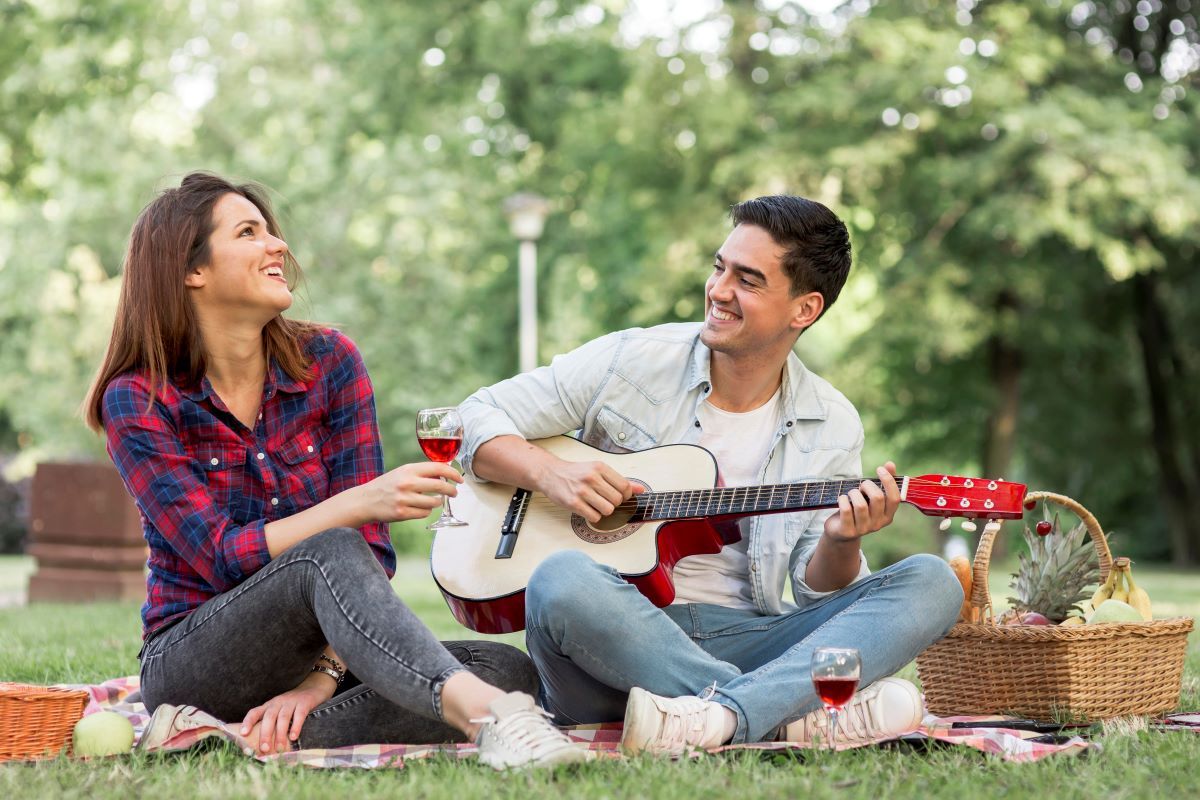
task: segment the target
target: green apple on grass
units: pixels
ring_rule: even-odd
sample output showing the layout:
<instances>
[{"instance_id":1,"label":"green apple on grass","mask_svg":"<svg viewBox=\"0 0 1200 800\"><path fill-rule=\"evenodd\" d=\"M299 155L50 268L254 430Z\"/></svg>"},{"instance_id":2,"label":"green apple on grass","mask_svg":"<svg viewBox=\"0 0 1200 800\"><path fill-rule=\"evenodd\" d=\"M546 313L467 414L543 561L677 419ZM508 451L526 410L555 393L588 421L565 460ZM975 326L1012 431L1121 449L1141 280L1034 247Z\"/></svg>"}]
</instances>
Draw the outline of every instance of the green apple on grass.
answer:
<instances>
[{"instance_id":1,"label":"green apple on grass","mask_svg":"<svg viewBox=\"0 0 1200 800\"><path fill-rule=\"evenodd\" d=\"M91 714L80 719L75 725L73 735L73 752L75 756L103 756L127 753L133 747L134 729L128 719L114 712L105 711Z\"/></svg>"}]
</instances>

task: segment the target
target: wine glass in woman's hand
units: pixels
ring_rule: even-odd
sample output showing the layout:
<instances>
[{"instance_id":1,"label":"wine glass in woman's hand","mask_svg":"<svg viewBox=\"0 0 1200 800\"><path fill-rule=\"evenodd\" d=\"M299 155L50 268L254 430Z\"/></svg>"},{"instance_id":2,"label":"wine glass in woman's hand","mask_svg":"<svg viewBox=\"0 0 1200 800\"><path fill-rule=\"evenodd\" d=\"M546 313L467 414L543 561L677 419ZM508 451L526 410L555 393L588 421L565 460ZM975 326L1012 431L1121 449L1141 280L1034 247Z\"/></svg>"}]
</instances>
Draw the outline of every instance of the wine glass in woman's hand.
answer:
<instances>
[{"instance_id":1,"label":"wine glass in woman's hand","mask_svg":"<svg viewBox=\"0 0 1200 800\"><path fill-rule=\"evenodd\" d=\"M421 409L417 414L416 432L419 443L426 456L432 461L446 463L453 461L460 449L463 436L463 423L455 407ZM443 510L436 521L429 525L427 529L434 530L449 527L463 526L467 524L453 516L450 506L450 501L447 496Z\"/></svg>"}]
</instances>

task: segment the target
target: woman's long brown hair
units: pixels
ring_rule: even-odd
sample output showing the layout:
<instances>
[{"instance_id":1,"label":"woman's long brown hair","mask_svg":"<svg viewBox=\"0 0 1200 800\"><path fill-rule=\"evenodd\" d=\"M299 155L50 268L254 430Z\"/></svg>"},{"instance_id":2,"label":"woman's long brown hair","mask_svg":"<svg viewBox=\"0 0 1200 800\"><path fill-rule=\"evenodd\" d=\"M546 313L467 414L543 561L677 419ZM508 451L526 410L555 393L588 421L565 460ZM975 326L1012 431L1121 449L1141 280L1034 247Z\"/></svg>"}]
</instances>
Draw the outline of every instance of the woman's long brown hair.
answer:
<instances>
[{"instance_id":1,"label":"woman's long brown hair","mask_svg":"<svg viewBox=\"0 0 1200 800\"><path fill-rule=\"evenodd\" d=\"M205 374L207 365L196 316L184 279L193 270L208 263L210 256L209 239L214 227L213 208L222 197L231 193L243 196L260 210L271 234L283 238L264 190L253 184L236 185L211 173L195 172L186 176L178 188L166 190L143 210L134 225L123 265L124 276L107 353L90 389L84 408L88 426L99 432L103 427L103 395L116 376L131 370L146 371L152 388L151 405L169 380L181 380L188 386L198 385ZM303 349L319 326L277 316L263 328L263 341L268 364L272 358L291 377L302 382L311 378L311 360ZM289 251L285 257L285 267L290 287L302 277L299 266Z\"/></svg>"}]
</instances>

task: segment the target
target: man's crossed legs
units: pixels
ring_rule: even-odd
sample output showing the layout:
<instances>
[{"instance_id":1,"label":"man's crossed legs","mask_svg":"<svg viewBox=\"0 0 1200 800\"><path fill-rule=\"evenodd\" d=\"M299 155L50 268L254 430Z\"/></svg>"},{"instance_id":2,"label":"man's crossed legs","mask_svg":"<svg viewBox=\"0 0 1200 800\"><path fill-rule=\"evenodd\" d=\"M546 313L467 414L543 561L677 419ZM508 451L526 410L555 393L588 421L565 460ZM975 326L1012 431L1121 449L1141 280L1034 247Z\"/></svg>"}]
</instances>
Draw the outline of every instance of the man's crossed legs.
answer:
<instances>
[{"instance_id":1,"label":"man's crossed legs","mask_svg":"<svg viewBox=\"0 0 1200 800\"><path fill-rule=\"evenodd\" d=\"M867 686L897 671L953 627L963 598L960 585L944 560L930 555L913 556L873 574L802 609L776 617L706 604L672 605L660 610L610 568L577 551L560 551L544 561L532 574L526 596L527 646L542 679L542 703L562 725L622 720L633 687L667 698L702 696L737 716L730 743L753 742L777 738L781 727L822 707L810 681L812 651L821 646L857 647L862 657L861 687Z\"/></svg>"}]
</instances>

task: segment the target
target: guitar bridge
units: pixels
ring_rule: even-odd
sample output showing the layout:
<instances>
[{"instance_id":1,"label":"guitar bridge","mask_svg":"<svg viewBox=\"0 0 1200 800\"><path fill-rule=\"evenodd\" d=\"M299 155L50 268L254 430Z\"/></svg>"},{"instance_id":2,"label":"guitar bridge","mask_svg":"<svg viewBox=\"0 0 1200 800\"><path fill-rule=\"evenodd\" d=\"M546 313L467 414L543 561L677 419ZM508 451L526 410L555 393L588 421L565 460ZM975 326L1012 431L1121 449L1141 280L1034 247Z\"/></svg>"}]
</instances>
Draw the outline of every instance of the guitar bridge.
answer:
<instances>
[{"instance_id":1,"label":"guitar bridge","mask_svg":"<svg viewBox=\"0 0 1200 800\"><path fill-rule=\"evenodd\" d=\"M531 494L529 490L517 489L511 499L501 527L501 535L495 555L496 559L507 559L512 557L520 530L527 512Z\"/></svg>"}]
</instances>

